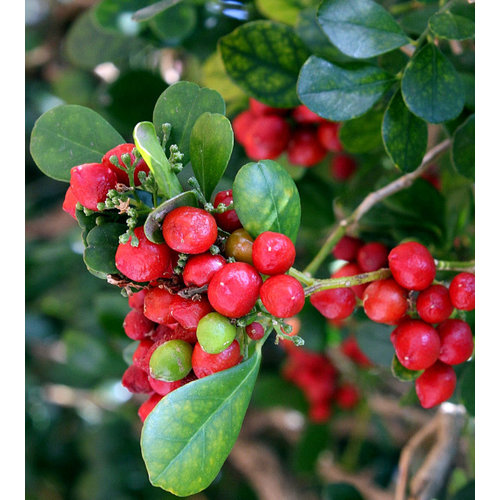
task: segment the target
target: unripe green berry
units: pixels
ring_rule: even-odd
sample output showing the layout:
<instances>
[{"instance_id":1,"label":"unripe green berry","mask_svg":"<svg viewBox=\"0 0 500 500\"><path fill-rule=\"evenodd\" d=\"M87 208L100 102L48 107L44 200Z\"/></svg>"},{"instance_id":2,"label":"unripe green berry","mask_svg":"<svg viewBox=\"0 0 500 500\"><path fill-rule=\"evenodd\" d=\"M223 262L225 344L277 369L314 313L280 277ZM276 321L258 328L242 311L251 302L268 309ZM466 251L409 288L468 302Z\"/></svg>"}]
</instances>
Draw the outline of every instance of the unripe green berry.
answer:
<instances>
[{"instance_id":1,"label":"unripe green berry","mask_svg":"<svg viewBox=\"0 0 500 500\"><path fill-rule=\"evenodd\" d=\"M223 351L232 343L236 336L236 327L232 324L228 318L216 312L212 312L203 317L198 324L196 333L198 341L203 350L210 354L217 354Z\"/></svg>"},{"instance_id":2,"label":"unripe green berry","mask_svg":"<svg viewBox=\"0 0 500 500\"><path fill-rule=\"evenodd\" d=\"M153 378L164 381L173 382L184 378L192 369L191 359L193 347L188 342L181 340L171 340L162 344L155 349L150 359L150 372Z\"/></svg>"}]
</instances>

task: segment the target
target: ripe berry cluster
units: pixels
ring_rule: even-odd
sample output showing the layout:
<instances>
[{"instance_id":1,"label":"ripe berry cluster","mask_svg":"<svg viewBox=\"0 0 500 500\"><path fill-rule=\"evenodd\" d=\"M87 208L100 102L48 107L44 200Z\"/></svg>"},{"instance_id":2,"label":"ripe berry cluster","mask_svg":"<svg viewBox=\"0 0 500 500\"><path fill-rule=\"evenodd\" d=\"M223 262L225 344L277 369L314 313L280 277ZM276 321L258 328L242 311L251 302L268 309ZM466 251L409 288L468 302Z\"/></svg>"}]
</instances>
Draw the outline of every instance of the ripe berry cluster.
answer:
<instances>
[{"instance_id":1,"label":"ripe berry cluster","mask_svg":"<svg viewBox=\"0 0 500 500\"><path fill-rule=\"evenodd\" d=\"M378 243L365 243L358 238L343 236L333 251L335 258L349 261L331 277L349 276L376 270L388 264L392 277L353 287L321 291L311 296L311 302L323 315L332 320L344 319L351 314L356 306L356 296L361 299L365 313L372 321L395 326L391 336L397 358L403 367L409 370L422 372L416 379L416 392L423 407L430 408L450 398L454 391L456 383L456 376L452 366L465 362L473 353L474 341L470 326L463 319L451 317L457 311L472 311L475 307L475 275L466 271L457 274L448 286L434 282L436 274L435 262L429 250L422 244L412 241L400 244L389 251L385 245Z\"/></svg>"},{"instance_id":2,"label":"ripe berry cluster","mask_svg":"<svg viewBox=\"0 0 500 500\"><path fill-rule=\"evenodd\" d=\"M318 423L325 422L330 418L335 407L347 410L354 408L361 399L359 389L351 382L342 380L340 372L328 357L322 354L308 350L303 347L298 347L289 340L285 340L282 344L287 356L282 369L282 375L284 379L289 381L298 387L303 393L309 406L308 414L311 421ZM341 345L342 352L358 365L365 367L371 364L358 348L355 341L352 337L348 337ZM295 317L289 322L294 326L293 334L297 334L301 325Z\"/></svg>"},{"instance_id":3,"label":"ripe berry cluster","mask_svg":"<svg viewBox=\"0 0 500 500\"><path fill-rule=\"evenodd\" d=\"M352 157L344 153L338 135L339 123L326 120L313 112L303 105L292 108L272 108L250 97L249 102L249 108L237 115L233 122L233 126L236 139L244 148L247 156L253 160L270 159L275 159L285 153L289 164L308 168L318 164L326 158L329 153L333 153L330 163L330 170L333 178L340 181L345 181L353 175L356 169L356 162Z\"/></svg>"}]
</instances>

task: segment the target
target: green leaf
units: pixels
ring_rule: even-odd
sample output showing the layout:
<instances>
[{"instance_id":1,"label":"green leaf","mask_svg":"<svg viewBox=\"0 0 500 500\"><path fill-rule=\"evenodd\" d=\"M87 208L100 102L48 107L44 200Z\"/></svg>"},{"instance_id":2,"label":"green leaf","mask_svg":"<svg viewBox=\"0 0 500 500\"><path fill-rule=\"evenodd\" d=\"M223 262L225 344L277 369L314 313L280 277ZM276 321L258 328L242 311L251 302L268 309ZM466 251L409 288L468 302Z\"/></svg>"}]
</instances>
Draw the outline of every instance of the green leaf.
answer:
<instances>
[{"instance_id":1,"label":"green leaf","mask_svg":"<svg viewBox=\"0 0 500 500\"><path fill-rule=\"evenodd\" d=\"M61 105L46 112L37 120L31 134L30 149L31 154L40 170L49 177L62 181L70 181L70 168L85 163L100 162L106 152L125 141L117 131L103 118L93 110L77 105Z\"/></svg>"},{"instance_id":2,"label":"green leaf","mask_svg":"<svg viewBox=\"0 0 500 500\"><path fill-rule=\"evenodd\" d=\"M453 136L453 142L451 154L453 163L458 172L469 179L474 181L475 175L475 114L469 116L465 122L457 128Z\"/></svg>"},{"instance_id":3,"label":"green leaf","mask_svg":"<svg viewBox=\"0 0 500 500\"><path fill-rule=\"evenodd\" d=\"M90 230L86 238L87 246L84 251L83 259L88 269L100 274L104 278L109 274L117 273L118 271L115 265L115 256L119 243L119 236L126 232L126 226L118 223L106 223L108 224L99 225Z\"/></svg>"},{"instance_id":4,"label":"green leaf","mask_svg":"<svg viewBox=\"0 0 500 500\"><path fill-rule=\"evenodd\" d=\"M200 185L202 191L206 199L210 200L212 194L216 186L222 177L225 171L231 156L234 144L234 135L230 121L222 114L206 112L199 117L192 128L190 143L190 154L193 171Z\"/></svg>"},{"instance_id":5,"label":"green leaf","mask_svg":"<svg viewBox=\"0 0 500 500\"><path fill-rule=\"evenodd\" d=\"M191 158L189 153L191 130L197 119L205 112L225 114L225 103L220 94L214 90L199 87L195 82L180 81L165 90L158 99L153 112L153 121L158 135L162 137L162 124L169 123L172 127L168 145L175 144L179 147L180 152L184 154L183 163L187 164Z\"/></svg>"},{"instance_id":6,"label":"green leaf","mask_svg":"<svg viewBox=\"0 0 500 500\"><path fill-rule=\"evenodd\" d=\"M147 238L154 243L164 243L164 239L162 233L162 221L167 214L174 209L183 206L188 206L197 207L198 205L197 198L194 191L186 191L167 200L161 204L155 209L149 213L144 225L144 231Z\"/></svg>"},{"instance_id":7,"label":"green leaf","mask_svg":"<svg viewBox=\"0 0 500 500\"><path fill-rule=\"evenodd\" d=\"M365 321L360 324L355 333L356 339L361 350L373 363L387 367L391 367L393 361L394 349L390 339L390 335L391 331L394 327L369 321Z\"/></svg>"},{"instance_id":8,"label":"green leaf","mask_svg":"<svg viewBox=\"0 0 500 500\"><path fill-rule=\"evenodd\" d=\"M381 127L383 112L376 110L371 110L363 116L344 122L339 129L339 138L346 151L351 153L358 154L369 152L377 148L382 145Z\"/></svg>"},{"instance_id":9,"label":"green leaf","mask_svg":"<svg viewBox=\"0 0 500 500\"><path fill-rule=\"evenodd\" d=\"M197 19L197 15L195 6L187 3L181 3L170 8L156 15L150 20L149 25L154 34L167 45L174 46L180 43L193 32L196 26Z\"/></svg>"},{"instance_id":10,"label":"green leaf","mask_svg":"<svg viewBox=\"0 0 500 500\"><path fill-rule=\"evenodd\" d=\"M182 187L173 170L157 137L153 123L149 122L141 122L136 125L133 133L134 141L139 152L153 173L159 188L160 193L168 198L178 195L182 192Z\"/></svg>"},{"instance_id":11,"label":"green leaf","mask_svg":"<svg viewBox=\"0 0 500 500\"><path fill-rule=\"evenodd\" d=\"M450 40L464 40L474 38L475 34L475 25L474 21L462 16L454 14L449 11L435 13L429 20L429 26L431 30L437 37Z\"/></svg>"},{"instance_id":12,"label":"green leaf","mask_svg":"<svg viewBox=\"0 0 500 500\"><path fill-rule=\"evenodd\" d=\"M402 365L395 354L392 361L391 368L392 373L395 377L401 381L405 382L412 381L419 377L423 372L423 370L417 371L408 369Z\"/></svg>"},{"instance_id":13,"label":"green leaf","mask_svg":"<svg viewBox=\"0 0 500 500\"><path fill-rule=\"evenodd\" d=\"M384 115L382 127L382 135L385 148L388 154L395 165L404 172L409 172L415 170L420 164L426 152L428 139L428 131L427 124L408 110L403 100L399 90L393 97Z\"/></svg>"},{"instance_id":14,"label":"green leaf","mask_svg":"<svg viewBox=\"0 0 500 500\"><path fill-rule=\"evenodd\" d=\"M395 82L394 77L375 66L361 63L356 63L342 67L315 56L311 56L302 67L297 85L297 89L300 100L310 109L324 118L334 121L344 121L361 116L369 110Z\"/></svg>"},{"instance_id":15,"label":"green leaf","mask_svg":"<svg viewBox=\"0 0 500 500\"><path fill-rule=\"evenodd\" d=\"M252 162L243 166L236 175L233 185L233 197L235 209L243 226L254 238L264 231L275 231L286 235L295 242L300 225L301 213L300 200L296 185L286 170L273 160L263 160L258 162Z\"/></svg>"},{"instance_id":16,"label":"green leaf","mask_svg":"<svg viewBox=\"0 0 500 500\"><path fill-rule=\"evenodd\" d=\"M470 415L475 416L475 363L473 360L472 362L468 362L459 379L458 384L458 395L461 402L465 407Z\"/></svg>"},{"instance_id":17,"label":"green leaf","mask_svg":"<svg viewBox=\"0 0 500 500\"><path fill-rule=\"evenodd\" d=\"M305 0L255 0L256 6L263 17L288 24L293 26L296 22L299 14L304 7L305 7L312 2Z\"/></svg>"},{"instance_id":18,"label":"green leaf","mask_svg":"<svg viewBox=\"0 0 500 500\"><path fill-rule=\"evenodd\" d=\"M364 500L364 498L358 490L354 486L349 483L337 482L339 483L332 483L325 486L322 493L322 500Z\"/></svg>"},{"instance_id":19,"label":"green leaf","mask_svg":"<svg viewBox=\"0 0 500 500\"><path fill-rule=\"evenodd\" d=\"M403 29L408 33L419 36L427 27L429 18L436 13L439 8L438 5L422 5L421 7L413 9L408 13L399 18L398 20Z\"/></svg>"},{"instance_id":20,"label":"green leaf","mask_svg":"<svg viewBox=\"0 0 500 500\"><path fill-rule=\"evenodd\" d=\"M394 18L382 6L371 0L324 0L318 10L318 21L323 30L332 43L344 53L355 58L368 58L385 53L409 43L410 41Z\"/></svg>"},{"instance_id":21,"label":"green leaf","mask_svg":"<svg viewBox=\"0 0 500 500\"><path fill-rule=\"evenodd\" d=\"M144 0L101 0L96 6L93 12L97 23L103 28L110 31L130 36L137 35L142 27L137 22L132 19L134 12L144 6Z\"/></svg>"},{"instance_id":22,"label":"green leaf","mask_svg":"<svg viewBox=\"0 0 500 500\"><path fill-rule=\"evenodd\" d=\"M413 55L403 74L402 85L403 99L410 110L416 115L430 123L441 123L452 119L459 115L465 104L465 93L461 77L456 71L453 65L434 44L428 44Z\"/></svg>"},{"instance_id":23,"label":"green leaf","mask_svg":"<svg viewBox=\"0 0 500 500\"><path fill-rule=\"evenodd\" d=\"M145 421L142 432L141 441L142 452L151 483L173 493L178 496L188 496L199 492L208 487L217 475L233 446L239 433L248 406L259 369L261 358L260 352L256 351L248 360L232 368L189 383L165 396L157 405Z\"/></svg>"},{"instance_id":24,"label":"green leaf","mask_svg":"<svg viewBox=\"0 0 500 500\"><path fill-rule=\"evenodd\" d=\"M247 94L268 105L278 107L292 107L300 104L297 97L296 88L297 77L302 66L309 54L306 48L300 39L295 33L293 28L284 24L267 20L247 22L219 40L219 49L227 72L234 82L242 88Z\"/></svg>"}]
</instances>

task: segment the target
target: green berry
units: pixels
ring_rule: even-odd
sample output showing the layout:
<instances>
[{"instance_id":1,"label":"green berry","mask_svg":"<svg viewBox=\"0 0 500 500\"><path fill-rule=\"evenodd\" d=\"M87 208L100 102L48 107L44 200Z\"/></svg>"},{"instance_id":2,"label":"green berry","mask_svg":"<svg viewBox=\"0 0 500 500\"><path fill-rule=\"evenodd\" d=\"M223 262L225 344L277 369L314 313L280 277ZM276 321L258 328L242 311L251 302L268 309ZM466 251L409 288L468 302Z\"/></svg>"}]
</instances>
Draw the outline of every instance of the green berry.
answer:
<instances>
[{"instance_id":1,"label":"green berry","mask_svg":"<svg viewBox=\"0 0 500 500\"><path fill-rule=\"evenodd\" d=\"M150 370L151 374L155 379L169 382L173 382L184 378L191 370L192 345L182 340L171 340L162 344L155 349L150 359Z\"/></svg>"},{"instance_id":2,"label":"green berry","mask_svg":"<svg viewBox=\"0 0 500 500\"><path fill-rule=\"evenodd\" d=\"M218 354L227 348L233 341L236 335L236 327L231 323L229 319L216 312L212 312L204 316L198 324L196 333L198 341L203 350L210 354Z\"/></svg>"}]
</instances>

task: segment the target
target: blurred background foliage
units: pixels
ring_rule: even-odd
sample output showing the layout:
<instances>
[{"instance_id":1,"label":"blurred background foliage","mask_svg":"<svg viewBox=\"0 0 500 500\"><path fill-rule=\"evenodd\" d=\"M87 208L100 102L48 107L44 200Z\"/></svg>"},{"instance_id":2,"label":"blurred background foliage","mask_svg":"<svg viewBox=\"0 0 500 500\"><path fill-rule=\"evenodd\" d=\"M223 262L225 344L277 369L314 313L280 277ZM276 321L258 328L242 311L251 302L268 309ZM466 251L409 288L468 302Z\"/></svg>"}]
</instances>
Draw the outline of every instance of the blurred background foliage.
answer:
<instances>
[{"instance_id":1,"label":"blurred background foliage","mask_svg":"<svg viewBox=\"0 0 500 500\"><path fill-rule=\"evenodd\" d=\"M236 2L189 0L173 6L168 13L137 25L128 13L153 1L25 0L25 17L26 237L26 499L33 500L165 499L174 497L150 485L139 450L140 422L136 412L141 399L131 396L121 385L128 342L121 327L129 306L117 289L89 274L83 262L80 229L61 208L67 185L44 176L36 167L28 151L30 133L37 118L51 107L64 103L88 106L101 114L130 142L133 125L142 120L150 120L157 97L169 85L183 78L218 90L225 98L230 119L248 106L248 98L226 75L216 47L218 39L245 22L281 13L279 21L294 23L297 9L317 5L313 0ZM392 485L402 445L429 418L416 407L414 391L391 377L392 348L386 331L378 336L361 311L345 327L332 327L311 307L305 307L301 315L307 347L316 351L335 350L356 324L358 343L377 365L374 370L355 370L347 363L345 374L367 394L382 393L381 407L376 410L364 400L354 411L336 410L331 423L318 425L307 420L307 406L302 393L278 374L285 353L268 341L249 416L283 407L290 409L284 421L289 426L284 434L265 424L257 433L279 458L283 470L301 485L304 499L310 491L331 498L351 500L358 494L345 485L324 487L329 481L317 473L317 458L335 459L347 474L369 474L381 491ZM462 261L474 257L474 203L469 181L457 175L447 156L441 162L441 190L422 180L373 209L360 221L360 236L369 241L377 240L389 245L415 235L438 257ZM296 268L304 267L335 220L356 206L369 192L399 175L384 153L382 143L373 140L370 150L357 153L358 173L346 183L333 183L327 162L308 170L287 166L297 182L303 210ZM196 499L258 499L254 483L229 459L214 483ZM459 493L473 476L473 425L467 430L468 448L457 465L442 498L470 498ZM419 33L434 7L425 5L405 21L405 29ZM228 186L238 168L249 160L237 143L223 185ZM463 55L464 67L473 67L469 52ZM318 272L320 276L330 275L329 261ZM474 101L469 99L469 113Z\"/></svg>"}]
</instances>

